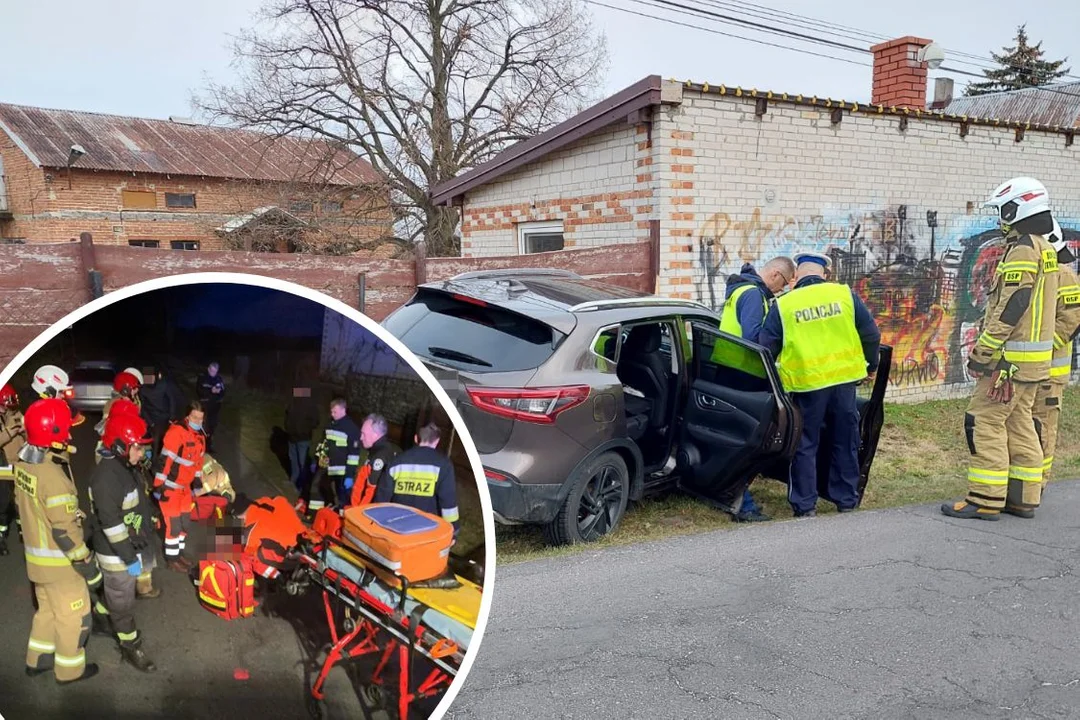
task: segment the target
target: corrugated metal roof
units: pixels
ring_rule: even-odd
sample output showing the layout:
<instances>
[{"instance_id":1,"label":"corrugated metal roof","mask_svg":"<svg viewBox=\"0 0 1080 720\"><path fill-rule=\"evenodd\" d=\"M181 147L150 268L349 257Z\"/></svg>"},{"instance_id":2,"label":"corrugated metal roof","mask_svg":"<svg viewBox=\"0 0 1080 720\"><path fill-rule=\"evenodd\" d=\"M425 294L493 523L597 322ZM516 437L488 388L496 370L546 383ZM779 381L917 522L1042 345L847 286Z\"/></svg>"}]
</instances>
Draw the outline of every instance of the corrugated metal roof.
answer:
<instances>
[{"instance_id":1,"label":"corrugated metal roof","mask_svg":"<svg viewBox=\"0 0 1080 720\"><path fill-rule=\"evenodd\" d=\"M1080 127L1080 81L967 97L957 97L944 108L945 113L975 117L1066 127Z\"/></svg>"},{"instance_id":2,"label":"corrugated metal roof","mask_svg":"<svg viewBox=\"0 0 1080 720\"><path fill-rule=\"evenodd\" d=\"M295 137L277 137L252 131L160 120L0 104L0 128L40 167L65 168L72 144L81 145L87 152L72 164L74 168L143 173L291 182L316 181L339 185L351 185L378 182L379 176L368 162L345 148L335 148L326 141Z\"/></svg>"}]
</instances>

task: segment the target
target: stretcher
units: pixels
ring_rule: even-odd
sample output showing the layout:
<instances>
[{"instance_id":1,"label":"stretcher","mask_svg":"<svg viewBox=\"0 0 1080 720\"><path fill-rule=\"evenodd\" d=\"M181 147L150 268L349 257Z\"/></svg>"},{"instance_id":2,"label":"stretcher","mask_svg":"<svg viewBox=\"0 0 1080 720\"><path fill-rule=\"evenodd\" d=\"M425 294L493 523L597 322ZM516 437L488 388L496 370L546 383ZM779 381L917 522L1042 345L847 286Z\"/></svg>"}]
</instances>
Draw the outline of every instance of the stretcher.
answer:
<instances>
[{"instance_id":1,"label":"stretcher","mask_svg":"<svg viewBox=\"0 0 1080 720\"><path fill-rule=\"evenodd\" d=\"M396 654L398 665L398 712L400 720L408 720L410 706L416 700L432 698L446 691L457 674L472 639L480 609L481 587L462 577L440 578L454 587L425 587L426 583L411 583L348 545L328 536L317 540L305 539L289 555L296 564L284 587L289 595L299 595L312 586L320 587L332 641L308 700L308 712L316 720L322 717L323 686L330 671L339 664L376 653L381 655L367 691L377 703L384 685L383 674ZM421 659L431 666L426 674L417 672L417 661Z\"/></svg>"}]
</instances>

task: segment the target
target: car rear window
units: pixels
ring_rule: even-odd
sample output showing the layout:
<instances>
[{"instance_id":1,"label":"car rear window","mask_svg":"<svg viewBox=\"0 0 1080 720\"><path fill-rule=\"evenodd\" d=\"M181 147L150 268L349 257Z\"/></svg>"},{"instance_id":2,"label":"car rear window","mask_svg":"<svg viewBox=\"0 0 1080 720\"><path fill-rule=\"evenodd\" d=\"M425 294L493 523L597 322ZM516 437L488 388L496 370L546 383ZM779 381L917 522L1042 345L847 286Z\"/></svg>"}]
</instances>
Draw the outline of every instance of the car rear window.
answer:
<instances>
[{"instance_id":1,"label":"car rear window","mask_svg":"<svg viewBox=\"0 0 1080 720\"><path fill-rule=\"evenodd\" d=\"M397 337L415 354L468 372L502 372L535 369L548 360L566 335L543 323L515 312L438 292L421 291L414 300L397 311L383 323L384 327Z\"/></svg>"},{"instance_id":2,"label":"car rear window","mask_svg":"<svg viewBox=\"0 0 1080 720\"><path fill-rule=\"evenodd\" d=\"M111 385L116 375L116 371L102 368L77 368L72 371L70 378L72 383L106 383Z\"/></svg>"}]
</instances>

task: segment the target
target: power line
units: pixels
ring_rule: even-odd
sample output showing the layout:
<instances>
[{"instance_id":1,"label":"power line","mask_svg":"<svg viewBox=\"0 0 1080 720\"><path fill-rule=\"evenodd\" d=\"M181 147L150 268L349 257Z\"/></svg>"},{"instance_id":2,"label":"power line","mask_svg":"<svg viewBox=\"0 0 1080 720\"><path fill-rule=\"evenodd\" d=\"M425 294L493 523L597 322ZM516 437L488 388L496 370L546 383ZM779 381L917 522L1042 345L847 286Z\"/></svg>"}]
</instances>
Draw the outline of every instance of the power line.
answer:
<instances>
[{"instance_id":1,"label":"power line","mask_svg":"<svg viewBox=\"0 0 1080 720\"><path fill-rule=\"evenodd\" d=\"M842 58L827 54L767 41L762 39L743 36L721 31L714 28L704 27L699 24L693 24L637 11L628 8L611 5L595 0L583 0L589 4L633 15L706 32L717 35L796 52L843 62L864 67L872 67L869 63L860 62L846 58Z\"/></svg>"}]
</instances>

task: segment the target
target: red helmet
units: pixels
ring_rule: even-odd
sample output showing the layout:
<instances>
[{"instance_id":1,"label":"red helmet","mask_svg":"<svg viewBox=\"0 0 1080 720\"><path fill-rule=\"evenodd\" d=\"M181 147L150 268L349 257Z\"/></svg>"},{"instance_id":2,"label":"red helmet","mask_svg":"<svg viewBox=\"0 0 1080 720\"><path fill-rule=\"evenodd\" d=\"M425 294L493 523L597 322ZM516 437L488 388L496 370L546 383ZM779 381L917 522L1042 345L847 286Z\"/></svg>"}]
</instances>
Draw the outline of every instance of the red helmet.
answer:
<instances>
[{"instance_id":1,"label":"red helmet","mask_svg":"<svg viewBox=\"0 0 1080 720\"><path fill-rule=\"evenodd\" d=\"M0 405L9 409L16 409L19 405L19 399L17 393L11 384L5 384L0 391Z\"/></svg>"},{"instance_id":2,"label":"red helmet","mask_svg":"<svg viewBox=\"0 0 1080 720\"><path fill-rule=\"evenodd\" d=\"M114 380L113 387L115 391L126 397L131 397L141 384L138 378L130 372L124 371L118 374Z\"/></svg>"},{"instance_id":3,"label":"red helmet","mask_svg":"<svg viewBox=\"0 0 1080 720\"><path fill-rule=\"evenodd\" d=\"M146 422L136 415L132 415L127 412L116 413L110 412L102 436L102 445L110 451L119 455L126 455L132 445L147 445L152 443L153 438L149 436Z\"/></svg>"},{"instance_id":4,"label":"red helmet","mask_svg":"<svg viewBox=\"0 0 1080 720\"><path fill-rule=\"evenodd\" d=\"M26 440L28 444L38 447L50 447L56 444L65 444L71 439L70 430L72 423L72 416L70 408L64 400L58 398L38 399L27 409L24 419L24 427L27 435Z\"/></svg>"},{"instance_id":5,"label":"red helmet","mask_svg":"<svg viewBox=\"0 0 1080 720\"><path fill-rule=\"evenodd\" d=\"M131 400L122 396L113 401L109 408L109 412L108 416L111 418L115 415L125 415L129 416L140 417L140 411L137 405Z\"/></svg>"}]
</instances>

